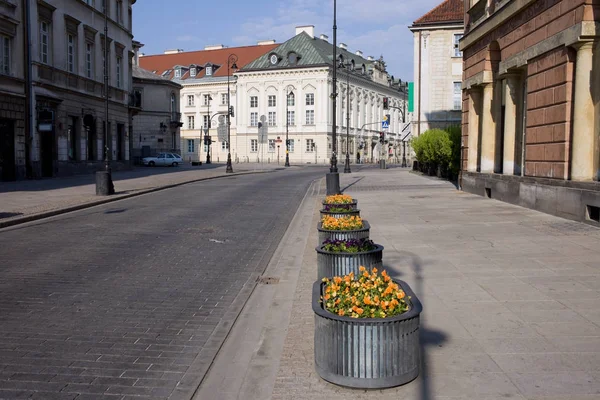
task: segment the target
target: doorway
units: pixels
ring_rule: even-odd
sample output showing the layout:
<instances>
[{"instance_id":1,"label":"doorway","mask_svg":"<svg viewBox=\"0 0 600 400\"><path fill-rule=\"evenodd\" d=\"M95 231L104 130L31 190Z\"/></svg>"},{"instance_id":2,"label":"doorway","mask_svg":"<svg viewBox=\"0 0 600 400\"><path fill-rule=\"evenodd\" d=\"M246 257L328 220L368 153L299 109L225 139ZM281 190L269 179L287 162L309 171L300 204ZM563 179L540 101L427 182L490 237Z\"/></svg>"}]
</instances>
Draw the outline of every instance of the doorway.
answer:
<instances>
[{"instance_id":1,"label":"doorway","mask_svg":"<svg viewBox=\"0 0 600 400\"><path fill-rule=\"evenodd\" d=\"M88 114L84 116L83 122L86 132L87 156L87 160L93 161L97 159L97 147L96 124L96 120L92 115Z\"/></svg>"},{"instance_id":2,"label":"doorway","mask_svg":"<svg viewBox=\"0 0 600 400\"><path fill-rule=\"evenodd\" d=\"M40 138L40 149L41 169L42 177L54 177L54 142L55 132L53 127L52 130L39 132Z\"/></svg>"},{"instance_id":3,"label":"doorway","mask_svg":"<svg viewBox=\"0 0 600 400\"><path fill-rule=\"evenodd\" d=\"M125 147L125 142L124 138L125 134L124 124L117 124L117 150L116 159L120 161L124 161Z\"/></svg>"},{"instance_id":4,"label":"doorway","mask_svg":"<svg viewBox=\"0 0 600 400\"><path fill-rule=\"evenodd\" d=\"M14 124L14 120L0 119L0 181L12 181L16 180L16 168L15 145Z\"/></svg>"}]
</instances>

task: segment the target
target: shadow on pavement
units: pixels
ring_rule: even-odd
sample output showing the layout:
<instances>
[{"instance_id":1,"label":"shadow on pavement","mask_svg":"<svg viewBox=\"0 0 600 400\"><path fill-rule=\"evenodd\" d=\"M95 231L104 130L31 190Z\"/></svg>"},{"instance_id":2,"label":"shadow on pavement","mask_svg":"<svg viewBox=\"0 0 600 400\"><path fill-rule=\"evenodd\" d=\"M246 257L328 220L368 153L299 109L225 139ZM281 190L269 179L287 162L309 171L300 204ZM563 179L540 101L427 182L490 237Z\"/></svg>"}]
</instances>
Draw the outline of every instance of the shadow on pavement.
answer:
<instances>
[{"instance_id":1,"label":"shadow on pavement","mask_svg":"<svg viewBox=\"0 0 600 400\"><path fill-rule=\"evenodd\" d=\"M4 212L3 212L0 212L0 219L9 218L19 216L24 214L22 213Z\"/></svg>"}]
</instances>

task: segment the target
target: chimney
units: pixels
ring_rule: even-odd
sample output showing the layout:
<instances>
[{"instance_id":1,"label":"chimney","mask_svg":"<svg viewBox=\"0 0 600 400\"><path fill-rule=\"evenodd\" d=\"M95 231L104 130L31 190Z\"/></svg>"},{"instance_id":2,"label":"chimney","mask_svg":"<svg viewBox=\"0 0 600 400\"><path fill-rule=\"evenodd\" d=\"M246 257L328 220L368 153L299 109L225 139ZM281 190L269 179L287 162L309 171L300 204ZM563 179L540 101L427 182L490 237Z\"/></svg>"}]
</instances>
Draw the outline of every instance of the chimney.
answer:
<instances>
[{"instance_id":1,"label":"chimney","mask_svg":"<svg viewBox=\"0 0 600 400\"><path fill-rule=\"evenodd\" d=\"M217 45L210 45L205 47L204 50L217 50L226 48L223 44L219 44Z\"/></svg>"},{"instance_id":2,"label":"chimney","mask_svg":"<svg viewBox=\"0 0 600 400\"><path fill-rule=\"evenodd\" d=\"M298 35L303 32L305 32L312 38L314 38L314 25L307 25L303 26L297 26L296 29L296 35Z\"/></svg>"},{"instance_id":3,"label":"chimney","mask_svg":"<svg viewBox=\"0 0 600 400\"><path fill-rule=\"evenodd\" d=\"M368 56L368 58L366 58L370 61L373 61L374 60L373 56Z\"/></svg>"},{"instance_id":4,"label":"chimney","mask_svg":"<svg viewBox=\"0 0 600 400\"><path fill-rule=\"evenodd\" d=\"M175 54L180 53L184 51L183 49L168 49L164 51L164 54Z\"/></svg>"},{"instance_id":5,"label":"chimney","mask_svg":"<svg viewBox=\"0 0 600 400\"><path fill-rule=\"evenodd\" d=\"M340 43L339 45L339 49L340 48L344 50L347 50L347 45L344 43Z\"/></svg>"},{"instance_id":6,"label":"chimney","mask_svg":"<svg viewBox=\"0 0 600 400\"><path fill-rule=\"evenodd\" d=\"M363 57L363 52L359 50L357 50L355 54L360 57Z\"/></svg>"},{"instance_id":7,"label":"chimney","mask_svg":"<svg viewBox=\"0 0 600 400\"><path fill-rule=\"evenodd\" d=\"M133 58L132 62L134 66L139 66L139 57L141 57L145 54L139 52L140 50L144 45L138 41L133 40L132 43L133 54Z\"/></svg>"},{"instance_id":8,"label":"chimney","mask_svg":"<svg viewBox=\"0 0 600 400\"><path fill-rule=\"evenodd\" d=\"M328 42L328 36L324 34L322 34L320 35L320 39L321 39Z\"/></svg>"},{"instance_id":9,"label":"chimney","mask_svg":"<svg viewBox=\"0 0 600 400\"><path fill-rule=\"evenodd\" d=\"M260 46L265 45L271 45L276 43L277 42L273 39L274 40L270 40L260 41L256 44Z\"/></svg>"}]
</instances>

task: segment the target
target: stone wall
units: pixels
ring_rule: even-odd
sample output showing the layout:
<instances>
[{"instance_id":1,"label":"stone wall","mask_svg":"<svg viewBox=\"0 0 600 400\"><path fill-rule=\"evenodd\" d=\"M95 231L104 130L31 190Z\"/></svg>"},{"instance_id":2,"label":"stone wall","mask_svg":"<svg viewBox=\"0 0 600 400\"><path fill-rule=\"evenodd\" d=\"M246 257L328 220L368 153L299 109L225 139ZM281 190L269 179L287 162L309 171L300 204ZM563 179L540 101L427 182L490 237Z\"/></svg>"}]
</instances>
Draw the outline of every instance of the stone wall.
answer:
<instances>
[{"instance_id":1,"label":"stone wall","mask_svg":"<svg viewBox=\"0 0 600 400\"><path fill-rule=\"evenodd\" d=\"M26 141L25 122L26 110L24 97L11 96L7 94L0 94L0 118L10 119L14 121L15 158L16 170L16 179L24 179L26 176Z\"/></svg>"}]
</instances>

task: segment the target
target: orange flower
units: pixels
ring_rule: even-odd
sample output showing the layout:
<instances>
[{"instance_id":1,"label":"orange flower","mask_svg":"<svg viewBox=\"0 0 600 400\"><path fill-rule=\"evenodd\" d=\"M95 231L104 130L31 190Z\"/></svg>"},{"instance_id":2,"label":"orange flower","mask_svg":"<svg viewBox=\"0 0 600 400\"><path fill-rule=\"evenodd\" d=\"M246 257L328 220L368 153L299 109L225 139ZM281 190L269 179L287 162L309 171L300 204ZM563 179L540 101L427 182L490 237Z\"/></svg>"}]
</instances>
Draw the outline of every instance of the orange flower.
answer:
<instances>
[{"instance_id":1,"label":"orange flower","mask_svg":"<svg viewBox=\"0 0 600 400\"><path fill-rule=\"evenodd\" d=\"M356 314L357 313L360 315L362 315L364 311L362 308L356 308L355 312L356 310Z\"/></svg>"},{"instance_id":2,"label":"orange flower","mask_svg":"<svg viewBox=\"0 0 600 400\"><path fill-rule=\"evenodd\" d=\"M405 297L405 293L403 291L399 291L397 295L398 299L403 299Z\"/></svg>"},{"instance_id":3,"label":"orange flower","mask_svg":"<svg viewBox=\"0 0 600 400\"><path fill-rule=\"evenodd\" d=\"M367 305L371 305L372 303L370 298L368 295L364 297L364 303Z\"/></svg>"},{"instance_id":4,"label":"orange flower","mask_svg":"<svg viewBox=\"0 0 600 400\"><path fill-rule=\"evenodd\" d=\"M334 277L333 279L336 284L340 284L342 282L342 278L338 276Z\"/></svg>"}]
</instances>

